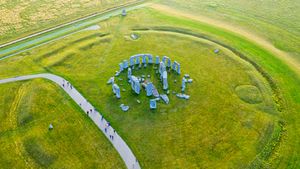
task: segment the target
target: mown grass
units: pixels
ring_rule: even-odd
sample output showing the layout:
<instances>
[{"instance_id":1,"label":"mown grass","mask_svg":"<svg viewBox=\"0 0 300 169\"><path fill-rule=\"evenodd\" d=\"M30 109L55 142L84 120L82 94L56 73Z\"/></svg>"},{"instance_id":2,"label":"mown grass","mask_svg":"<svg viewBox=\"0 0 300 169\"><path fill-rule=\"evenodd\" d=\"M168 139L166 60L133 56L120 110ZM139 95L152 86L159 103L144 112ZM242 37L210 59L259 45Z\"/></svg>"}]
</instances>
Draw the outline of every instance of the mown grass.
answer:
<instances>
[{"instance_id":1,"label":"mown grass","mask_svg":"<svg viewBox=\"0 0 300 169\"><path fill-rule=\"evenodd\" d=\"M104 136L99 130L70 98L57 86L46 80L31 80L33 81L11 83L11 84L0 85L0 115L1 119L0 130L0 158L1 168L72 168L126 168L118 154ZM47 127L53 123L54 129L50 131Z\"/></svg>"},{"instance_id":2,"label":"mown grass","mask_svg":"<svg viewBox=\"0 0 300 169\"><path fill-rule=\"evenodd\" d=\"M299 118L296 112L299 102L299 81L297 76L285 65L271 54L258 46L240 37L220 29L204 24L163 14L147 8L130 13L126 18L115 17L103 23L103 32L110 32L112 36L111 41L104 42L74 56L52 67L44 67L49 71L64 76L74 84L105 116L117 130L133 150L143 167L148 168L201 168L225 168L268 167L278 166L282 168L291 167L297 167L299 150L296 124ZM149 110L148 100L144 94L138 97L132 95L129 89L123 95L123 99L119 100L114 99L111 92L111 87L106 85L106 81L118 68L118 63L136 53L152 53L156 55L168 55L182 64L182 70L190 74L194 81L187 91L191 96L191 100L184 102L172 97L170 105L159 104L159 108L155 113ZM253 64L244 61L220 45L201 39L184 35L163 32L144 32L136 42L123 37L131 33L131 29L140 26L145 27L162 26L179 27L190 30L196 34L204 34L227 45L246 56L259 66L272 78L272 82L277 86L278 94L282 94L282 113L276 112L276 107L272 98L272 90L268 79L254 69ZM22 72L29 72L29 63L43 67L43 63L33 62L35 55L49 49L41 48L27 54L24 60L19 57L9 59L0 65L0 69L5 70L0 76L5 77L20 74L12 71L23 62L28 63L27 68L23 68ZM246 84L253 85L259 88L262 93L264 101L256 105L250 105L243 102L235 93L236 86ZM131 106L130 111L126 113L122 112L119 107L122 102ZM221 53L216 55L212 52L216 48L221 48ZM61 45L66 42L62 41L48 48ZM143 104L137 104L136 99L141 99ZM33 71L45 72L39 68ZM76 35L71 38L78 38ZM5 69L7 65L9 69Z\"/></svg>"}]
</instances>

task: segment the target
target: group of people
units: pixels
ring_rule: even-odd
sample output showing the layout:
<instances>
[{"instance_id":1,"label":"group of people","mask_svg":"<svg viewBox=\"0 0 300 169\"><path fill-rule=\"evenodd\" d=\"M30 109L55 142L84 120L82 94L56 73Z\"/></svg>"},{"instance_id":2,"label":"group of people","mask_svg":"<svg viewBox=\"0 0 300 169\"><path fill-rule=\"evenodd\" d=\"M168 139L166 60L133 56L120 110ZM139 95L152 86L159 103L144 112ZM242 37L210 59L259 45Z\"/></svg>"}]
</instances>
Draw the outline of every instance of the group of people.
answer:
<instances>
[{"instance_id":1,"label":"group of people","mask_svg":"<svg viewBox=\"0 0 300 169\"><path fill-rule=\"evenodd\" d=\"M66 86L65 84L65 80L63 80L62 87L66 88L65 87L65 86L70 88L72 90L73 88L72 84L71 84L67 81L66 85L67 84Z\"/></svg>"},{"instance_id":2,"label":"group of people","mask_svg":"<svg viewBox=\"0 0 300 169\"><path fill-rule=\"evenodd\" d=\"M109 136L111 140L114 140L114 134L117 132L112 128L110 127L110 123L108 122L107 122L104 129L105 133L108 133L108 129L114 130L111 132L109 132ZM73 88L72 84L71 84L67 81L63 80L62 85L63 88L68 87L72 90ZM97 112L95 108L94 107L94 111L91 107L91 109L88 109L86 112L86 113L89 117L90 113ZM101 121L103 121L104 117L103 119L103 115L101 115ZM79 103L80 106L82 106L82 103ZM87 102L87 100L84 101Z\"/></svg>"}]
</instances>

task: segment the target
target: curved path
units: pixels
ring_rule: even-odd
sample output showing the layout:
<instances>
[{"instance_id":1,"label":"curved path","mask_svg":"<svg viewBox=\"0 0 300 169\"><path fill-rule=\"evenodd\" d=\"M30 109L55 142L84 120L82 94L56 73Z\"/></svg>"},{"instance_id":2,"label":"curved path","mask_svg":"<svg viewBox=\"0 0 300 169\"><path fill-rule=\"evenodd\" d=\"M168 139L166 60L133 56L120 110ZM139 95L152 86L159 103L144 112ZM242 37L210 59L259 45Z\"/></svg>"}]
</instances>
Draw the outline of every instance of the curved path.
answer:
<instances>
[{"instance_id":1,"label":"curved path","mask_svg":"<svg viewBox=\"0 0 300 169\"><path fill-rule=\"evenodd\" d=\"M107 138L112 144L120 155L123 160L125 163L128 169L140 169L140 166L136 158L131 150L125 142L109 124L109 122L103 118L103 117L99 112L95 111L95 108L73 87L70 86L71 84L61 77L53 74L35 74L37 75L33 75L17 76L17 77L0 80L0 84L8 83L13 82L33 79L40 78L48 79L57 84L72 98L91 119L104 134Z\"/></svg>"}]
</instances>

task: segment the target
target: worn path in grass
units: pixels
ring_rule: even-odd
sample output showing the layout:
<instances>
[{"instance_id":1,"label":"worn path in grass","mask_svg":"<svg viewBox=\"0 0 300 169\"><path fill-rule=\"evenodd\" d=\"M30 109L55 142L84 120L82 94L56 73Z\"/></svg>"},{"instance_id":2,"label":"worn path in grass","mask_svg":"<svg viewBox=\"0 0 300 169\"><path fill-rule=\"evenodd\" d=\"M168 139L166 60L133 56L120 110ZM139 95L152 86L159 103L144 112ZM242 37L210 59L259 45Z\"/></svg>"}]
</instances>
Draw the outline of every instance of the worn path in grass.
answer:
<instances>
[{"instance_id":1,"label":"worn path in grass","mask_svg":"<svg viewBox=\"0 0 300 169\"><path fill-rule=\"evenodd\" d=\"M33 75L19 76L17 77L0 80L0 84L8 83L13 82L33 79L40 78L48 79L57 84L79 105L84 112L90 112L87 114L97 126L104 134L107 138L112 144L118 152L128 168L133 169L139 169L140 167L139 163L134 155L131 150L125 142L115 131L111 126L107 126L108 122L102 117L99 112L95 111L95 110L94 106L85 99L74 87L70 89L70 85L68 85L66 80L61 77L51 74L35 74L37 75ZM110 136L113 136L113 139L110 138Z\"/></svg>"},{"instance_id":2,"label":"worn path in grass","mask_svg":"<svg viewBox=\"0 0 300 169\"><path fill-rule=\"evenodd\" d=\"M176 16L183 17L202 22L208 24L236 33L261 46L274 54L286 63L296 72L300 75L300 63L295 59L287 53L277 48L271 43L265 39L261 37L234 25L229 24L219 20L215 20L207 17L199 15L195 15L178 10L171 7L159 4L154 3L149 6L154 9L168 13L174 16Z\"/></svg>"}]
</instances>

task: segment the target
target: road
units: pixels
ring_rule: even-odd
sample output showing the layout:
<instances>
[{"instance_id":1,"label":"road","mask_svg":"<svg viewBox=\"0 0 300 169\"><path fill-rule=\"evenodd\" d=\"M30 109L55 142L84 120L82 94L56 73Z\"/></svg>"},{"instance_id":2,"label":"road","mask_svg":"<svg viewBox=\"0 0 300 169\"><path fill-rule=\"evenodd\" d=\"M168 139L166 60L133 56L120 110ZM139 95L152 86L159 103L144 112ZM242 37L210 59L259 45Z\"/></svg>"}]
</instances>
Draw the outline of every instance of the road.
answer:
<instances>
[{"instance_id":1,"label":"road","mask_svg":"<svg viewBox=\"0 0 300 169\"><path fill-rule=\"evenodd\" d=\"M7 43L0 45L0 61L32 48L40 46L42 44L47 44L45 43L51 41L54 39L58 39L72 33L85 28L91 25L98 23L113 16L121 15L122 9L126 9L128 11L134 10L145 6L144 0L133 3L122 6L116 7L106 11L99 13L94 14L80 19L75 20L71 22L67 23L36 33Z\"/></svg>"},{"instance_id":2,"label":"road","mask_svg":"<svg viewBox=\"0 0 300 169\"><path fill-rule=\"evenodd\" d=\"M0 80L0 84L10 83L14 82L27 80L40 78L47 79L55 83L61 87L81 108L90 118L97 126L111 143L120 155L123 160L125 163L128 169L139 169L141 168L135 156L129 147L126 143L110 125L108 125L108 121L104 119L102 115L98 112L96 111L94 106L90 103L73 87L71 89L70 85L67 85L67 81L63 78L59 76L52 74L37 74L33 75L28 75L5 79ZM113 139L110 137L113 136Z\"/></svg>"}]
</instances>

